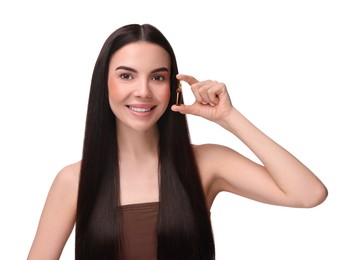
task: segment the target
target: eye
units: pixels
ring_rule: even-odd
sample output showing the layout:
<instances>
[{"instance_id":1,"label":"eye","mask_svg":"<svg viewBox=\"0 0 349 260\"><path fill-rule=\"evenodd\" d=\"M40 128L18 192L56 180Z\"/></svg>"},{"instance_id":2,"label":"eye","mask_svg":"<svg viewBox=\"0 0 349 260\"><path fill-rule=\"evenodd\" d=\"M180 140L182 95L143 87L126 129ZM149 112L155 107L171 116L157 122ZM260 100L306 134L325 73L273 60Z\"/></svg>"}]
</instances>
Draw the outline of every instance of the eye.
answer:
<instances>
[{"instance_id":1,"label":"eye","mask_svg":"<svg viewBox=\"0 0 349 260\"><path fill-rule=\"evenodd\" d=\"M129 74L122 74L121 73L120 78L126 80L130 80L134 78Z\"/></svg>"},{"instance_id":2,"label":"eye","mask_svg":"<svg viewBox=\"0 0 349 260\"><path fill-rule=\"evenodd\" d=\"M165 77L161 75L157 75L153 76L152 80L157 81L161 81L165 80Z\"/></svg>"}]
</instances>

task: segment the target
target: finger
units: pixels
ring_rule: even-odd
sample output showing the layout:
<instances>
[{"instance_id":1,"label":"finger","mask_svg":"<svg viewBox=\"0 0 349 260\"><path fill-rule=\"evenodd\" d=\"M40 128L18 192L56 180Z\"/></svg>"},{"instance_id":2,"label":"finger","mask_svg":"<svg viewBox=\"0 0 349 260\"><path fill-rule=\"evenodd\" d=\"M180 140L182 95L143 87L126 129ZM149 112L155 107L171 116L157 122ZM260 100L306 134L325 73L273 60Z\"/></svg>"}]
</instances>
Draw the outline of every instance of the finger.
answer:
<instances>
[{"instance_id":1,"label":"finger","mask_svg":"<svg viewBox=\"0 0 349 260\"><path fill-rule=\"evenodd\" d=\"M191 85L192 91L197 101L198 102L202 104L209 104L212 106L216 105L217 102L218 104L218 99L216 94L217 88L215 85L218 84L214 81L208 80L204 81Z\"/></svg>"},{"instance_id":2,"label":"finger","mask_svg":"<svg viewBox=\"0 0 349 260\"><path fill-rule=\"evenodd\" d=\"M224 88L224 85L216 82L213 82L212 86L211 87L207 89L207 95L209 99L209 103L215 105L217 105L219 102L219 96L222 92Z\"/></svg>"},{"instance_id":3,"label":"finger","mask_svg":"<svg viewBox=\"0 0 349 260\"><path fill-rule=\"evenodd\" d=\"M199 103L203 104L207 104L208 102L206 101L207 99L206 93L205 92L201 85L202 85L201 82L198 82L198 83L191 85L191 90L194 96L196 101Z\"/></svg>"},{"instance_id":4,"label":"finger","mask_svg":"<svg viewBox=\"0 0 349 260\"><path fill-rule=\"evenodd\" d=\"M183 105L172 105L171 108L172 111L181 113L182 114L188 114L190 110L189 108L190 106L185 105L181 104Z\"/></svg>"},{"instance_id":5,"label":"finger","mask_svg":"<svg viewBox=\"0 0 349 260\"><path fill-rule=\"evenodd\" d=\"M206 81L202 86L198 86L200 94L206 104L211 104L209 105L214 106L219 103L217 102L219 101L218 94L220 87L221 86L218 86L216 81Z\"/></svg>"},{"instance_id":6,"label":"finger","mask_svg":"<svg viewBox=\"0 0 349 260\"><path fill-rule=\"evenodd\" d=\"M194 94L196 98L197 101L203 104L208 104L210 103L210 99L208 93L209 86L205 85L207 86L203 85L205 86L196 86L192 88L193 93L199 93L196 95Z\"/></svg>"},{"instance_id":7,"label":"finger","mask_svg":"<svg viewBox=\"0 0 349 260\"><path fill-rule=\"evenodd\" d=\"M190 85L194 84L198 82L198 80L192 76L183 74L177 74L176 77L178 80L182 80L186 82Z\"/></svg>"},{"instance_id":8,"label":"finger","mask_svg":"<svg viewBox=\"0 0 349 260\"><path fill-rule=\"evenodd\" d=\"M176 77L177 79L185 82L189 84L197 102L204 104L207 104L203 99L200 94L198 90L198 86L196 85L200 85L200 83L197 79L192 76L183 74L177 74Z\"/></svg>"}]
</instances>

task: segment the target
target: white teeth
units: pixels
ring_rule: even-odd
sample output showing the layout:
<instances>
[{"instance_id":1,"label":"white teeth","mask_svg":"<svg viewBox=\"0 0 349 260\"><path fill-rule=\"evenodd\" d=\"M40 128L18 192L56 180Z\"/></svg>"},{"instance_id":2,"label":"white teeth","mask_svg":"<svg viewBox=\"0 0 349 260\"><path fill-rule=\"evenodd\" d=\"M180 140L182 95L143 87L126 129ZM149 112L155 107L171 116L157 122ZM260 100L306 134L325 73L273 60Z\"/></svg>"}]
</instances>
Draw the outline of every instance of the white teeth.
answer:
<instances>
[{"instance_id":1,"label":"white teeth","mask_svg":"<svg viewBox=\"0 0 349 260\"><path fill-rule=\"evenodd\" d=\"M147 112L151 110L151 108L141 108L129 106L130 109L136 112Z\"/></svg>"}]
</instances>

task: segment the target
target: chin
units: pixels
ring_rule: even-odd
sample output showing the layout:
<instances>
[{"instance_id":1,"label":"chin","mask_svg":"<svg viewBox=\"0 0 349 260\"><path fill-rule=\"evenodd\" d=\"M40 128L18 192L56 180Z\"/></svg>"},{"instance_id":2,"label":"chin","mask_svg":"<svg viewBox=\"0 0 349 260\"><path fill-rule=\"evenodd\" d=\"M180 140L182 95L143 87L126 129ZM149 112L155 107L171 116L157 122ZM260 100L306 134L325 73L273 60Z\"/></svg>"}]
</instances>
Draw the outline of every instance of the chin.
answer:
<instances>
[{"instance_id":1,"label":"chin","mask_svg":"<svg viewBox=\"0 0 349 260\"><path fill-rule=\"evenodd\" d=\"M140 122L140 123L129 124L126 128L126 131L129 132L133 131L136 132L141 133L156 132L157 130L157 124L148 124L149 122L146 124Z\"/></svg>"}]
</instances>

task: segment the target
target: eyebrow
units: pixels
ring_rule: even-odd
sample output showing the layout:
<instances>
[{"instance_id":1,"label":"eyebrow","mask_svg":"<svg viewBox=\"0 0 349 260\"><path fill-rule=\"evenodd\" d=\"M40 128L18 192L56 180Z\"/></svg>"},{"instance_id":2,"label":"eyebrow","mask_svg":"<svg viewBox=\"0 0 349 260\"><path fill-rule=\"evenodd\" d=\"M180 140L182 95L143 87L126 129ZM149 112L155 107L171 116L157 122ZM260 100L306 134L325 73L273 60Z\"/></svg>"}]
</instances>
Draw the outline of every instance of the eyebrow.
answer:
<instances>
[{"instance_id":1,"label":"eyebrow","mask_svg":"<svg viewBox=\"0 0 349 260\"><path fill-rule=\"evenodd\" d=\"M138 71L130 67L124 66L118 66L115 70L115 71L118 70L126 70L131 72L138 73ZM169 69L165 67L161 67L156 69L155 69L151 71L151 73L162 72L162 71L169 72Z\"/></svg>"}]
</instances>

